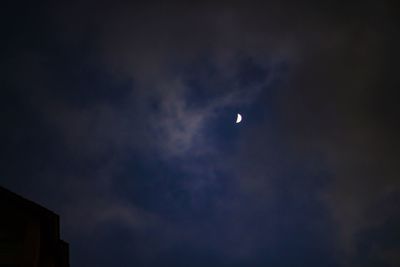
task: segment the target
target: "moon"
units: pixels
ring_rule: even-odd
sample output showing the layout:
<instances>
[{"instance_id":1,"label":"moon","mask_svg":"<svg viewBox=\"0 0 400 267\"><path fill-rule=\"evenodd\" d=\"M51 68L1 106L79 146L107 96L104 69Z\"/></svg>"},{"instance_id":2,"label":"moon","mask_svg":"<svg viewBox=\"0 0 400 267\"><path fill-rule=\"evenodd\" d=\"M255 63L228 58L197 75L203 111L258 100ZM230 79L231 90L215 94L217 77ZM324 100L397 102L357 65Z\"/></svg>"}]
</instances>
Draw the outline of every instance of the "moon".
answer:
<instances>
[{"instance_id":1,"label":"moon","mask_svg":"<svg viewBox=\"0 0 400 267\"><path fill-rule=\"evenodd\" d=\"M240 123L242 121L242 117L241 114L238 113L237 116L236 123Z\"/></svg>"}]
</instances>

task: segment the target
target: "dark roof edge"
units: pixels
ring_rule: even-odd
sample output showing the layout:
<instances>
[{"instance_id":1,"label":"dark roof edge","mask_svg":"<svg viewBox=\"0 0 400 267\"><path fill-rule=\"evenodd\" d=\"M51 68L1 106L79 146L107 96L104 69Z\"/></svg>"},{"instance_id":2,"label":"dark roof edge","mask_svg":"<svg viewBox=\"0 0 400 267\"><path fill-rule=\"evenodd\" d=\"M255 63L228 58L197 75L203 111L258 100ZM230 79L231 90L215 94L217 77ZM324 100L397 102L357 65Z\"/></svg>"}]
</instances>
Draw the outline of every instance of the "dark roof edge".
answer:
<instances>
[{"instance_id":1,"label":"dark roof edge","mask_svg":"<svg viewBox=\"0 0 400 267\"><path fill-rule=\"evenodd\" d=\"M59 219L59 215L52 211L46 208L41 205L34 202L13 192L8 189L4 188L5 187L0 186L0 199L3 198L11 198L15 200L24 205L27 205L33 208L45 213L50 214L57 217L57 219Z\"/></svg>"}]
</instances>

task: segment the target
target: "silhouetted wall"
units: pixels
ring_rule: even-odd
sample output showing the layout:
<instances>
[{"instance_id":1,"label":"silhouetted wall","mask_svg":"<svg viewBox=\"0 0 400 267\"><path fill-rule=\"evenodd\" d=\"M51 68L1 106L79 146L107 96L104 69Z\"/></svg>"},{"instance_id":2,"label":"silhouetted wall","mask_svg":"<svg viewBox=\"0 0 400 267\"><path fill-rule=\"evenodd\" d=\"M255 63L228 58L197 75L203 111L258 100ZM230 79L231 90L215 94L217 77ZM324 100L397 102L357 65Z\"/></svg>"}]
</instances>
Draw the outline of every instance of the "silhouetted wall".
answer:
<instances>
[{"instance_id":1,"label":"silhouetted wall","mask_svg":"<svg viewBox=\"0 0 400 267\"><path fill-rule=\"evenodd\" d=\"M0 267L69 267L69 259L68 244L60 239L59 228L59 216L43 207L17 195L4 188L0 187Z\"/></svg>"}]
</instances>

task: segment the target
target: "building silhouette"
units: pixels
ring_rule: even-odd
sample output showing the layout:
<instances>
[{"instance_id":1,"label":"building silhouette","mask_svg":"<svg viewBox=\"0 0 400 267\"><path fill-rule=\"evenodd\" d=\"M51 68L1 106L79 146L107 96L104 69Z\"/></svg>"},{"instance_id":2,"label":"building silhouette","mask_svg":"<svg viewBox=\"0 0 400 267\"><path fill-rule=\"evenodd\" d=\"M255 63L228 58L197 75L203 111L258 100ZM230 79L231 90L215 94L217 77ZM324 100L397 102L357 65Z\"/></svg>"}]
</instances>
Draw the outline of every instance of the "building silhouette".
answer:
<instances>
[{"instance_id":1,"label":"building silhouette","mask_svg":"<svg viewBox=\"0 0 400 267\"><path fill-rule=\"evenodd\" d=\"M0 267L69 267L69 257L68 244L60 239L59 222L59 216L51 211L0 186Z\"/></svg>"}]
</instances>

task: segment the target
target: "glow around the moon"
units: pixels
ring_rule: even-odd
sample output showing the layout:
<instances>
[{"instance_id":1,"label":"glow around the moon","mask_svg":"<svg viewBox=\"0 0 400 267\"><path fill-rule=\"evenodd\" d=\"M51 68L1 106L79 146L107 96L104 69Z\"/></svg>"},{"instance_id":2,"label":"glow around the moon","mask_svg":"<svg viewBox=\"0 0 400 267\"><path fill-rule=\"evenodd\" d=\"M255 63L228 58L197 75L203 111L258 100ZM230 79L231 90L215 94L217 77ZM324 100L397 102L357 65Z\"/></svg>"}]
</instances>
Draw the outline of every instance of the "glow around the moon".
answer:
<instances>
[{"instance_id":1,"label":"glow around the moon","mask_svg":"<svg viewBox=\"0 0 400 267\"><path fill-rule=\"evenodd\" d=\"M242 121L242 117L241 114L238 113L237 116L236 123L240 123Z\"/></svg>"}]
</instances>

